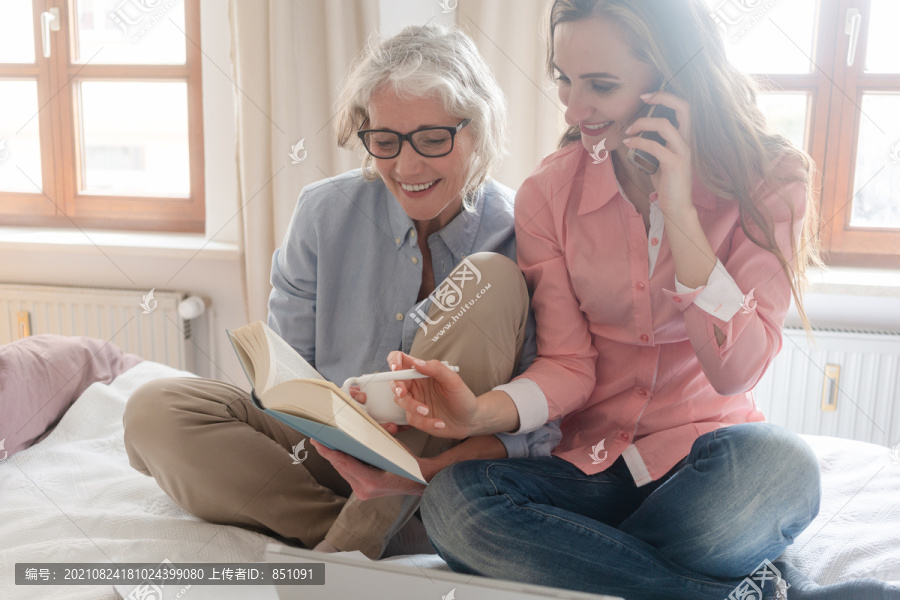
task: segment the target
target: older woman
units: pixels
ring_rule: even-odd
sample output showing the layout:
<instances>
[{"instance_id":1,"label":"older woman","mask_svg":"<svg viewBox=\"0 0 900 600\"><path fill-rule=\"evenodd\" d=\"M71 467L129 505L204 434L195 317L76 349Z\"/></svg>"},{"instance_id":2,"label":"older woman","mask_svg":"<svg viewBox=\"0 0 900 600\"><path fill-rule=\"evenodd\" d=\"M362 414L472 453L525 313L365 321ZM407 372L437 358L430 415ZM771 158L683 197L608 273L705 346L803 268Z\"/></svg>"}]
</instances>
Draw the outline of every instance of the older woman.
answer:
<instances>
[{"instance_id":1,"label":"older woman","mask_svg":"<svg viewBox=\"0 0 900 600\"><path fill-rule=\"evenodd\" d=\"M392 350L453 362L471 388L484 391L505 382L530 363L534 353L533 330L528 324L528 293L514 258L513 192L487 178L502 152L506 123L504 99L492 75L470 39L460 32L431 27L411 27L381 44L371 45L357 62L345 84L337 126L339 144L361 143L366 151L363 168L312 184L303 190L283 244L274 254L268 324L327 378L339 383L348 377L387 369L386 357ZM152 477L179 505L207 520L258 529L319 550L359 550L374 559L383 555L391 538L395 544L422 524L415 518L397 535L415 510L420 497L407 494L365 501L352 494L351 484L334 469L302 435L254 407L247 392L223 382L196 378L151 381L134 393L124 416L126 446L132 467ZM409 429L397 437L423 458L420 467L428 480L442 467L464 459L547 454L559 437L552 426L524 440L491 435L471 438L459 445ZM391 552L422 550L411 545ZM392 433L399 433L396 424L384 425Z\"/></svg>"}]
</instances>

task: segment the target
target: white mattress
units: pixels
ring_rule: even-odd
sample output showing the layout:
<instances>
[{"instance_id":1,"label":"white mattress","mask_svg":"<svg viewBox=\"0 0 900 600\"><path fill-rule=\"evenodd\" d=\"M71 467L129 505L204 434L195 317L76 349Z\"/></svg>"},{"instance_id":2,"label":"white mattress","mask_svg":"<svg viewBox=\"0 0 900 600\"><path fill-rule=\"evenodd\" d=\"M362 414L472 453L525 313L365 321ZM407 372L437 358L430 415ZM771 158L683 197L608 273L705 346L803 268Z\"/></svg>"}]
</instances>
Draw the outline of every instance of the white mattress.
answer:
<instances>
[{"instance_id":1,"label":"white mattress","mask_svg":"<svg viewBox=\"0 0 900 600\"><path fill-rule=\"evenodd\" d=\"M178 562L246 562L263 560L269 537L239 528L206 523L183 511L151 479L130 469L123 445L122 416L127 398L141 383L155 378L190 375L153 362L144 362L117 378L111 385L94 384L77 400L47 439L0 464L0 598L115 598L112 587L14 586L15 562ZM900 467L883 447L833 438L806 436L821 460L824 492L821 513L787 553L788 558L820 584L864 576L900 582ZM439 566L441 562L430 556L425 562Z\"/></svg>"}]
</instances>

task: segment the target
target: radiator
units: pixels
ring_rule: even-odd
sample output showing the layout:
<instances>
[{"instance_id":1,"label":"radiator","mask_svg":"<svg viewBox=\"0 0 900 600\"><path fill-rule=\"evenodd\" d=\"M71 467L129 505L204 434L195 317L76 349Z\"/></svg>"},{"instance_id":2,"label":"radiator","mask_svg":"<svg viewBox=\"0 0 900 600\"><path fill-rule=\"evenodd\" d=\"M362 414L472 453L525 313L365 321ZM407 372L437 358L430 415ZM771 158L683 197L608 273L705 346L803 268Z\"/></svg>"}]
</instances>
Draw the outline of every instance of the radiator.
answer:
<instances>
[{"instance_id":1,"label":"radiator","mask_svg":"<svg viewBox=\"0 0 900 600\"><path fill-rule=\"evenodd\" d=\"M7 343L23 337L45 333L75 336L86 336L110 341L125 351L139 355L144 358L180 369L192 371L194 366L191 338L191 322L179 316L178 305L188 294L177 292L153 290L152 298L147 295L149 291L0 284L0 343Z\"/></svg>"},{"instance_id":2,"label":"radiator","mask_svg":"<svg viewBox=\"0 0 900 600\"><path fill-rule=\"evenodd\" d=\"M754 390L755 401L770 422L782 425L798 433L833 436L891 446L900 442L900 334L874 332L823 330L814 331L814 341L809 343L805 330L785 329L783 347L765 375Z\"/></svg>"}]
</instances>

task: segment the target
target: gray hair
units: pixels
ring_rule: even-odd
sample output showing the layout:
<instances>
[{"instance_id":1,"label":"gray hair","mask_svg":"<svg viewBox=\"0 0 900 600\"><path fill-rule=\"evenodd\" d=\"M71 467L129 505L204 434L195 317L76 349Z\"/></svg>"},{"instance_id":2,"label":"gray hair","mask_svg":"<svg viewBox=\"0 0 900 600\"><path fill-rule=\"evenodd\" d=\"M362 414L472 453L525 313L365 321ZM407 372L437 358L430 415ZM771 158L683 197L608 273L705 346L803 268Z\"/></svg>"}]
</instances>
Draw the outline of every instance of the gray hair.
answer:
<instances>
[{"instance_id":1,"label":"gray hair","mask_svg":"<svg viewBox=\"0 0 900 600\"><path fill-rule=\"evenodd\" d=\"M479 53L472 39L459 30L436 26L409 26L392 38L382 41L374 33L366 47L356 60L346 80L337 102L338 112L335 124L338 143L341 147L362 146L355 133L368 118L368 105L372 95L388 83L398 95L414 97L436 97L448 113L472 120L468 127L475 141L464 185L460 191L465 209L472 211L479 190L506 151L507 118L505 98L492 72ZM363 176L372 181L379 177L372 166L372 157L366 152L363 159Z\"/></svg>"}]
</instances>

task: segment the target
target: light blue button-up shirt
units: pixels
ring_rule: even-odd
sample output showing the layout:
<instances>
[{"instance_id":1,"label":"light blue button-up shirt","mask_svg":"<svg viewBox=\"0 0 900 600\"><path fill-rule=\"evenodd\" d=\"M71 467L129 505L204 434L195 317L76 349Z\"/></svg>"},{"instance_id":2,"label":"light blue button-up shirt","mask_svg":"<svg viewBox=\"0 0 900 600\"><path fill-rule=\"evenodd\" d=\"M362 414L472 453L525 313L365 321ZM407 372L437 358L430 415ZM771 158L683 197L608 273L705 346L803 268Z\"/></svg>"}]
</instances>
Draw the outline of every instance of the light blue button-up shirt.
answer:
<instances>
[{"instance_id":1,"label":"light blue button-up shirt","mask_svg":"<svg viewBox=\"0 0 900 600\"><path fill-rule=\"evenodd\" d=\"M418 307L427 312L429 299L416 303L422 280L422 256L413 222L381 180L365 181L359 169L304 187L282 245L273 255L268 324L327 379L340 386L347 377L388 370L387 355L394 350L409 351L419 326L410 316ZM462 211L448 225L428 237L435 282L441 282L464 257L477 252L490 250L516 260L513 207L514 191L491 181L480 189L473 213ZM499 435L510 456L547 456L560 439L558 424L551 424L526 435ZM519 372L524 371L534 358L536 349L533 319L529 319Z\"/></svg>"}]
</instances>

